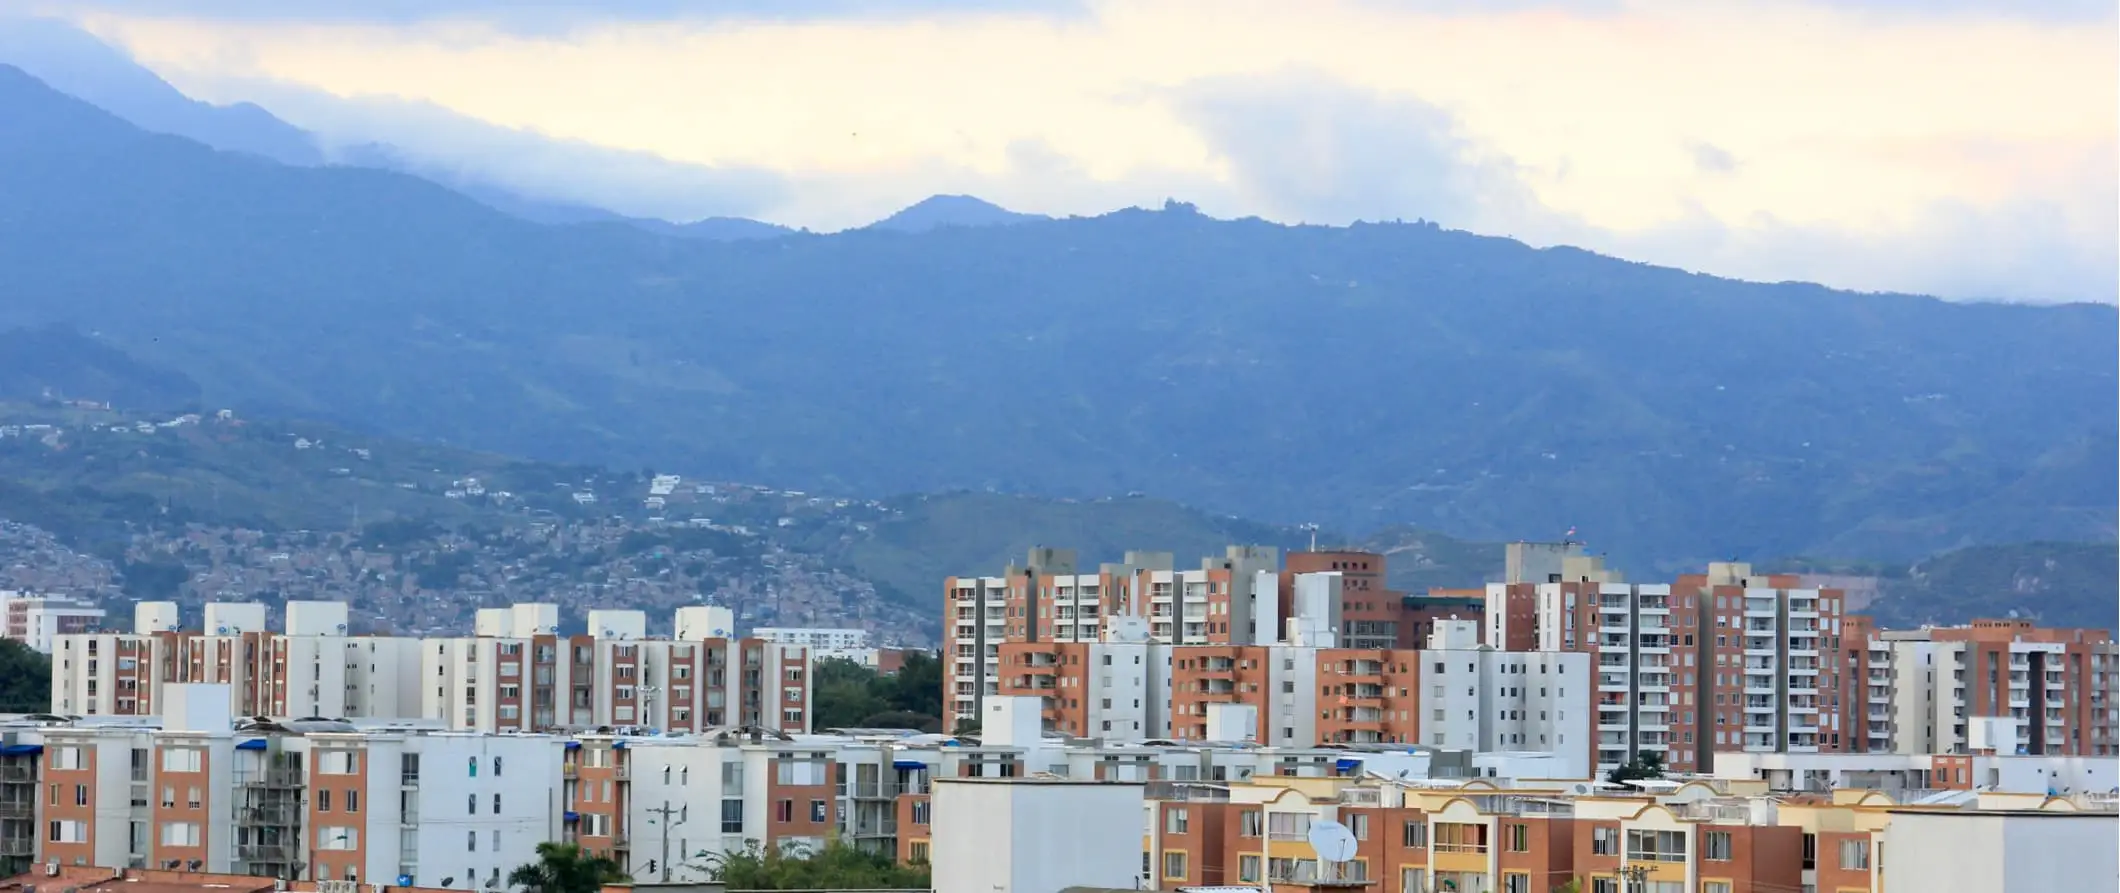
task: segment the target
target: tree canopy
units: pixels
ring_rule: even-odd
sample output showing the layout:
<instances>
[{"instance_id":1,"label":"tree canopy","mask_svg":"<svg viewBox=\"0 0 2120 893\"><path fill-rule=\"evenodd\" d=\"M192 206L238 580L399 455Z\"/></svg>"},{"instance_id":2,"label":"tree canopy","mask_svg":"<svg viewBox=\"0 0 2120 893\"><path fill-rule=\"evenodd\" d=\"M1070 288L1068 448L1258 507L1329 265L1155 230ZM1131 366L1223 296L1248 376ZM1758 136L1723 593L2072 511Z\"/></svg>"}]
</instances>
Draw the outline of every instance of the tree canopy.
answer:
<instances>
[{"instance_id":1,"label":"tree canopy","mask_svg":"<svg viewBox=\"0 0 2120 893\"><path fill-rule=\"evenodd\" d=\"M23 643L9 639L0 639L0 713L20 713L41 712L49 709L51 692L51 663L49 659Z\"/></svg>"},{"instance_id":2,"label":"tree canopy","mask_svg":"<svg viewBox=\"0 0 2120 893\"><path fill-rule=\"evenodd\" d=\"M1614 784L1622 784L1631 780L1660 779L1664 777L1665 763L1663 753L1652 751L1643 751L1638 753L1627 763L1612 769L1607 776L1607 780Z\"/></svg>"},{"instance_id":3,"label":"tree canopy","mask_svg":"<svg viewBox=\"0 0 2120 893\"><path fill-rule=\"evenodd\" d=\"M788 853L777 847L754 846L716 859L712 876L730 890L839 890L930 889L931 873L925 864L900 865L889 855L865 852L834 838L821 849Z\"/></svg>"},{"instance_id":4,"label":"tree canopy","mask_svg":"<svg viewBox=\"0 0 2120 893\"><path fill-rule=\"evenodd\" d=\"M625 881L627 877L616 861L609 858L585 854L579 845L571 843L545 842L537 844L538 860L518 867L508 874L509 885L537 893L596 893L604 884Z\"/></svg>"},{"instance_id":5,"label":"tree canopy","mask_svg":"<svg viewBox=\"0 0 2120 893\"><path fill-rule=\"evenodd\" d=\"M941 730L941 674L939 661L929 652L910 652L899 671L887 675L845 659L829 658L817 662L813 681L814 725L818 728L886 727L909 727L927 731Z\"/></svg>"}]
</instances>

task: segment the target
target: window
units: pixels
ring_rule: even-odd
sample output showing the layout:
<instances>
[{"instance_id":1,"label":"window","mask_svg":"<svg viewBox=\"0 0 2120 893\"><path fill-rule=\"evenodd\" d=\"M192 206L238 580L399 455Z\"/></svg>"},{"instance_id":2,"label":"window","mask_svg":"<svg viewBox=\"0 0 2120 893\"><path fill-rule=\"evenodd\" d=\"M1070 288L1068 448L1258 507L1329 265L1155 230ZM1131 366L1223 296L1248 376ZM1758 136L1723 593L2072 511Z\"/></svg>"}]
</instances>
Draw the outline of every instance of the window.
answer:
<instances>
[{"instance_id":1,"label":"window","mask_svg":"<svg viewBox=\"0 0 2120 893\"><path fill-rule=\"evenodd\" d=\"M476 830L467 831L467 852L476 852L478 848L478 835Z\"/></svg>"},{"instance_id":2,"label":"window","mask_svg":"<svg viewBox=\"0 0 2120 893\"><path fill-rule=\"evenodd\" d=\"M793 822L793 800L782 799L775 804L776 814L776 820L783 823Z\"/></svg>"},{"instance_id":3,"label":"window","mask_svg":"<svg viewBox=\"0 0 2120 893\"><path fill-rule=\"evenodd\" d=\"M199 772L201 765L201 752L195 748L183 748L173 747L164 749L162 756L162 772Z\"/></svg>"},{"instance_id":4,"label":"window","mask_svg":"<svg viewBox=\"0 0 2120 893\"><path fill-rule=\"evenodd\" d=\"M162 846L177 846L194 847L200 845L200 824L185 822L168 822L162 824L160 837Z\"/></svg>"},{"instance_id":5,"label":"window","mask_svg":"<svg viewBox=\"0 0 2120 893\"><path fill-rule=\"evenodd\" d=\"M1263 835L1262 813L1255 810L1249 810L1240 813L1240 836L1248 838L1257 838Z\"/></svg>"},{"instance_id":6,"label":"window","mask_svg":"<svg viewBox=\"0 0 2120 893\"><path fill-rule=\"evenodd\" d=\"M1842 870L1869 870L1869 845L1867 840L1859 839L1849 839L1840 842L1839 853L1839 865Z\"/></svg>"},{"instance_id":7,"label":"window","mask_svg":"<svg viewBox=\"0 0 2120 893\"><path fill-rule=\"evenodd\" d=\"M1365 814L1354 814L1349 817L1348 823L1350 828L1357 840L1367 841L1369 837L1369 816Z\"/></svg>"},{"instance_id":8,"label":"window","mask_svg":"<svg viewBox=\"0 0 2120 893\"><path fill-rule=\"evenodd\" d=\"M1182 807L1167 807L1165 811L1165 833L1181 835L1188 833L1189 823L1188 811Z\"/></svg>"},{"instance_id":9,"label":"window","mask_svg":"<svg viewBox=\"0 0 2120 893\"><path fill-rule=\"evenodd\" d=\"M924 840L910 842L908 848L908 863L923 864L930 862L930 843Z\"/></svg>"},{"instance_id":10,"label":"window","mask_svg":"<svg viewBox=\"0 0 2120 893\"><path fill-rule=\"evenodd\" d=\"M1621 893L1619 879L1610 877L1596 877L1592 879L1590 889L1592 893Z\"/></svg>"},{"instance_id":11,"label":"window","mask_svg":"<svg viewBox=\"0 0 2120 893\"><path fill-rule=\"evenodd\" d=\"M1483 824L1437 822L1434 827L1434 840L1433 851L1441 853L1486 853L1488 849L1487 826Z\"/></svg>"},{"instance_id":12,"label":"window","mask_svg":"<svg viewBox=\"0 0 2120 893\"><path fill-rule=\"evenodd\" d=\"M1529 851L1528 834L1528 826L1523 823L1511 823L1506 829L1507 851L1521 853Z\"/></svg>"},{"instance_id":13,"label":"window","mask_svg":"<svg viewBox=\"0 0 2120 893\"><path fill-rule=\"evenodd\" d=\"M502 810L502 795L499 793L493 793L491 803L492 813L496 815L500 814Z\"/></svg>"},{"instance_id":14,"label":"window","mask_svg":"<svg viewBox=\"0 0 2120 893\"><path fill-rule=\"evenodd\" d=\"M1163 878L1174 880L1182 880L1186 879L1187 859L1187 853L1180 851L1166 851L1163 855Z\"/></svg>"},{"instance_id":15,"label":"window","mask_svg":"<svg viewBox=\"0 0 2120 893\"><path fill-rule=\"evenodd\" d=\"M1703 846L1704 850L1703 857L1708 860L1727 861L1732 858L1732 843L1730 833L1723 831L1710 831L1706 833Z\"/></svg>"},{"instance_id":16,"label":"window","mask_svg":"<svg viewBox=\"0 0 2120 893\"><path fill-rule=\"evenodd\" d=\"M1426 883L1426 870L1422 868L1402 868L1400 893L1429 893Z\"/></svg>"},{"instance_id":17,"label":"window","mask_svg":"<svg viewBox=\"0 0 2120 893\"><path fill-rule=\"evenodd\" d=\"M328 789L319 789L316 793L317 812L330 812L332 808L331 805L331 791Z\"/></svg>"},{"instance_id":18,"label":"window","mask_svg":"<svg viewBox=\"0 0 2120 893\"><path fill-rule=\"evenodd\" d=\"M1626 839L1627 853L1626 857L1629 861L1682 862L1686 860L1686 845L1684 831L1670 831L1628 830Z\"/></svg>"},{"instance_id":19,"label":"window","mask_svg":"<svg viewBox=\"0 0 2120 893\"><path fill-rule=\"evenodd\" d=\"M76 784L75 789L75 806L87 806L89 803L88 786ZM198 788L194 787L190 789L191 795L190 806L195 808L199 805Z\"/></svg>"},{"instance_id":20,"label":"window","mask_svg":"<svg viewBox=\"0 0 2120 893\"><path fill-rule=\"evenodd\" d=\"M342 851L359 849L359 829L351 827L331 827L319 829L320 833L317 845L318 850L337 850Z\"/></svg>"},{"instance_id":21,"label":"window","mask_svg":"<svg viewBox=\"0 0 2120 893\"><path fill-rule=\"evenodd\" d=\"M1402 846L1415 849L1426 848L1428 843L1428 827L1425 820L1414 820L1405 822L1402 828Z\"/></svg>"},{"instance_id":22,"label":"window","mask_svg":"<svg viewBox=\"0 0 2120 893\"><path fill-rule=\"evenodd\" d=\"M743 801L739 799L724 799L722 803L721 818L721 831L726 834L740 834L744 831L743 812Z\"/></svg>"},{"instance_id":23,"label":"window","mask_svg":"<svg viewBox=\"0 0 2120 893\"><path fill-rule=\"evenodd\" d=\"M1722 881L1704 880L1701 885L1701 893L1731 893L1732 889L1730 882Z\"/></svg>"},{"instance_id":24,"label":"window","mask_svg":"<svg viewBox=\"0 0 2120 893\"><path fill-rule=\"evenodd\" d=\"M467 794L467 815L477 815L477 798L475 793Z\"/></svg>"},{"instance_id":25,"label":"window","mask_svg":"<svg viewBox=\"0 0 2120 893\"><path fill-rule=\"evenodd\" d=\"M1505 873L1503 876L1502 893L1530 893L1531 888L1529 875L1524 873Z\"/></svg>"},{"instance_id":26,"label":"window","mask_svg":"<svg viewBox=\"0 0 2120 893\"><path fill-rule=\"evenodd\" d=\"M810 803L810 821L814 823L823 823L827 821L827 801L820 799L813 799Z\"/></svg>"},{"instance_id":27,"label":"window","mask_svg":"<svg viewBox=\"0 0 2120 893\"><path fill-rule=\"evenodd\" d=\"M1259 855L1242 855L1239 857L1238 880L1242 883L1256 883L1260 881L1261 864Z\"/></svg>"},{"instance_id":28,"label":"window","mask_svg":"<svg viewBox=\"0 0 2120 893\"><path fill-rule=\"evenodd\" d=\"M48 838L50 842L59 843L86 843L87 822L68 820L54 820L49 823Z\"/></svg>"},{"instance_id":29,"label":"window","mask_svg":"<svg viewBox=\"0 0 2120 893\"><path fill-rule=\"evenodd\" d=\"M497 778L502 775L503 761L501 757L497 756L492 759L492 775Z\"/></svg>"}]
</instances>

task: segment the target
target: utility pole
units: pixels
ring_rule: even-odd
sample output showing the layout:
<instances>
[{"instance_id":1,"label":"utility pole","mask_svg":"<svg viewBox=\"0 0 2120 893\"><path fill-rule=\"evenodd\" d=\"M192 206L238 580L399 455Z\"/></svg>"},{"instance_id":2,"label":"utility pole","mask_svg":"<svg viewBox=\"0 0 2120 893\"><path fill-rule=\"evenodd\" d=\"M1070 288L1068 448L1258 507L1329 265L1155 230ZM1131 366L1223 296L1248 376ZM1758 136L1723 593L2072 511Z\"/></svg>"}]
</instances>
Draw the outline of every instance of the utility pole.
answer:
<instances>
[{"instance_id":1,"label":"utility pole","mask_svg":"<svg viewBox=\"0 0 2120 893\"><path fill-rule=\"evenodd\" d=\"M668 883L670 879L670 870L668 836L673 823L670 817L680 814L681 810L670 807L666 799L658 809L645 810L650 814L658 817L661 831L660 838L660 861L655 863L660 883ZM679 819L675 824L682 824L684 819Z\"/></svg>"}]
</instances>

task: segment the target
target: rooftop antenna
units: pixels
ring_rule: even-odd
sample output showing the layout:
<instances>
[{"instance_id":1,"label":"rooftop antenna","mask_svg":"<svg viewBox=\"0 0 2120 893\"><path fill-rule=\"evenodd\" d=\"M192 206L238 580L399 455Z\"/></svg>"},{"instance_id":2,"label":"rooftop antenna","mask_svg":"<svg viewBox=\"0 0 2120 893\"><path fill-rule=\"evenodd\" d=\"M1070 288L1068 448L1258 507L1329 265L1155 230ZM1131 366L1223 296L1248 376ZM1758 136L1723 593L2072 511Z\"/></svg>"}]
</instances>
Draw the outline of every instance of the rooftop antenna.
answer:
<instances>
[{"instance_id":1,"label":"rooftop antenna","mask_svg":"<svg viewBox=\"0 0 2120 893\"><path fill-rule=\"evenodd\" d=\"M1314 522L1299 524L1299 529L1307 530L1310 534L1310 542L1309 551L1314 552L1318 551L1317 540L1319 525Z\"/></svg>"}]
</instances>

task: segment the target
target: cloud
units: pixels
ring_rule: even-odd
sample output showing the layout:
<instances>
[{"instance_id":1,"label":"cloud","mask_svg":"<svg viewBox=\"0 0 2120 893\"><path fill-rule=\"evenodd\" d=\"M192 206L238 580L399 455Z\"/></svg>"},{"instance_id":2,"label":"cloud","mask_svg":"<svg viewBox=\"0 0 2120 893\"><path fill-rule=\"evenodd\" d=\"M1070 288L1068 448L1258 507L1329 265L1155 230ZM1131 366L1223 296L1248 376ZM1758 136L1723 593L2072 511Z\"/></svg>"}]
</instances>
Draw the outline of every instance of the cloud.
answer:
<instances>
[{"instance_id":1,"label":"cloud","mask_svg":"<svg viewBox=\"0 0 2120 893\"><path fill-rule=\"evenodd\" d=\"M431 103L378 96L342 97L274 81L224 83L218 89L250 97L282 118L315 134L331 160L371 164L385 155L411 171L453 185L497 187L526 197L605 208L622 214L685 221L711 216L758 216L788 201L791 186L780 173L742 166L721 167L678 162L644 151L618 149L480 121Z\"/></svg>"},{"instance_id":2,"label":"cloud","mask_svg":"<svg viewBox=\"0 0 2120 893\"><path fill-rule=\"evenodd\" d=\"M1710 174L1724 174L1734 172L1737 168L1737 163L1734 157L1727 151L1711 144L1696 142L1691 147L1694 165L1700 172Z\"/></svg>"},{"instance_id":3,"label":"cloud","mask_svg":"<svg viewBox=\"0 0 2120 893\"><path fill-rule=\"evenodd\" d=\"M86 12L231 21L320 24L345 23L396 25L431 23L476 23L515 33L561 33L577 27L620 21L669 22L847 20L895 20L974 15L1076 16L1086 12L1085 0L73 0L64 5L77 14ZM0 8L11 5L55 12L58 5L47 0L0 0Z\"/></svg>"},{"instance_id":4,"label":"cloud","mask_svg":"<svg viewBox=\"0 0 2120 893\"><path fill-rule=\"evenodd\" d=\"M1540 246L1570 245L1635 260L1763 281L1800 280L1870 291L1909 291L1962 299L2081 300L2115 302L2120 259L2120 189L2108 168L2116 154L2110 145L2069 156L2042 156L2005 144L1973 143L1950 152L2008 168L2050 170L2055 181L2075 187L1987 204L1945 197L1923 204L1912 225L1882 229L1793 221L1763 213L1727 221L1693 202L1675 219L1639 231L1604 227L1541 203L1526 185L1516 160L1476 146L1449 113L1414 97L1380 95L1310 72L1292 72L1254 79L1215 79L1177 90L1176 104L1229 164L1236 202L1276 219L1322 223L1424 217L1454 228L1514 236ZM1705 142L1685 146L1701 171L1722 175L1740 170L1731 154Z\"/></svg>"},{"instance_id":5,"label":"cloud","mask_svg":"<svg viewBox=\"0 0 2120 893\"><path fill-rule=\"evenodd\" d=\"M1208 79L1174 90L1172 103L1229 165L1233 184L1247 211L1283 220L1335 224L1355 221L1421 217L1458 227L1475 228L1519 215L1535 201L1517 179L1507 158L1486 157L1462 135L1451 114L1416 97L1383 95L1344 84L1314 71L1289 71L1256 76Z\"/></svg>"}]
</instances>

